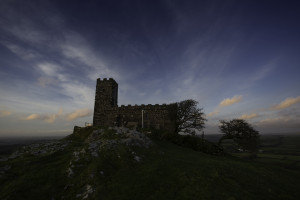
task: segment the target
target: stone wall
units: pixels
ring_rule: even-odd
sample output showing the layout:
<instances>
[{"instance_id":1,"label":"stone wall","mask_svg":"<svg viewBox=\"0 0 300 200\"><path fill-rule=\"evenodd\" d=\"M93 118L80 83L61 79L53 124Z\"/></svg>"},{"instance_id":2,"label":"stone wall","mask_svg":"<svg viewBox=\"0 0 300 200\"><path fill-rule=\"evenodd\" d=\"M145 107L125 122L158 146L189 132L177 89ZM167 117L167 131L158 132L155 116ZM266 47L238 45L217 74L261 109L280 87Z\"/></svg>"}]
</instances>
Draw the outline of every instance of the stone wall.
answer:
<instances>
[{"instance_id":1,"label":"stone wall","mask_svg":"<svg viewBox=\"0 0 300 200\"><path fill-rule=\"evenodd\" d=\"M93 122L94 126L117 126L138 127L142 127L142 110L144 114L143 115L144 127L147 128L165 129L172 130L174 129L174 125L170 112L172 108L170 104L169 105L165 104L159 105L160 104L151 105L153 104L143 105L121 105L119 108L117 105L117 94L114 92L117 91L118 84L112 79L106 79L102 80L98 79L97 82L95 100L94 117Z\"/></svg>"}]
</instances>

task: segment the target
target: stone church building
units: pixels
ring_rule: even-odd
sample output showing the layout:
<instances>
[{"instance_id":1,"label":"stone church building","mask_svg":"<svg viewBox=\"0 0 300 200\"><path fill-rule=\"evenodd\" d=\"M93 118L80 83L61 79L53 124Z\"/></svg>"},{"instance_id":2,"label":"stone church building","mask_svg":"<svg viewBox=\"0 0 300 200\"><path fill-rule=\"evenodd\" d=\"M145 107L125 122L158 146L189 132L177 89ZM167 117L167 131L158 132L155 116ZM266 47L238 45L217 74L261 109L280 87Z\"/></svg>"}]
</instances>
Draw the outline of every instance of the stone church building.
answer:
<instances>
[{"instance_id":1,"label":"stone church building","mask_svg":"<svg viewBox=\"0 0 300 200\"><path fill-rule=\"evenodd\" d=\"M165 104L159 105L160 104L151 105L153 104L143 105L124 105L118 106L118 85L116 81L111 78L107 79L105 78L102 80L98 77L96 86L95 101L93 121L93 126L123 126L133 128L140 127L161 129L174 130L174 121L171 114L174 109L171 104Z\"/></svg>"}]
</instances>

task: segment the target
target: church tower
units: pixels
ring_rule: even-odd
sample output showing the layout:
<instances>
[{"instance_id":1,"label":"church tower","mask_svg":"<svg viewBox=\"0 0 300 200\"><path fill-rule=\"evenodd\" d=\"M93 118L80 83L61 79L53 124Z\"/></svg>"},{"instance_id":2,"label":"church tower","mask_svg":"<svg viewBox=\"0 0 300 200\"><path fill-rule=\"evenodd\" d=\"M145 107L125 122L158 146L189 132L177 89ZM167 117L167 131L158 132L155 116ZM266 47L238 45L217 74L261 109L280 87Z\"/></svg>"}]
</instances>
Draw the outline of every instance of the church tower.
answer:
<instances>
[{"instance_id":1,"label":"church tower","mask_svg":"<svg viewBox=\"0 0 300 200\"><path fill-rule=\"evenodd\" d=\"M115 107L118 107L118 86L117 82L113 79L112 78L106 79L105 77L102 81L99 77L97 81L95 97L95 104L94 108L93 125L96 126L104 126L106 121L107 113L110 110Z\"/></svg>"}]
</instances>

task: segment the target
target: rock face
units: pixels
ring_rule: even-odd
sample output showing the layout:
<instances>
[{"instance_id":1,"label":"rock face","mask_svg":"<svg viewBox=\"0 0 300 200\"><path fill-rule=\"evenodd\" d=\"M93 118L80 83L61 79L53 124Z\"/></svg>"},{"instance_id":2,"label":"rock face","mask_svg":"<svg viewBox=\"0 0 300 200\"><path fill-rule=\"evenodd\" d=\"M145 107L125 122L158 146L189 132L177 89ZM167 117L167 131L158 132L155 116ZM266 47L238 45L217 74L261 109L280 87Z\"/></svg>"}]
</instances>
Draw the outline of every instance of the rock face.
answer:
<instances>
[{"instance_id":1,"label":"rock face","mask_svg":"<svg viewBox=\"0 0 300 200\"><path fill-rule=\"evenodd\" d=\"M98 152L93 151L100 147L101 148L113 148L115 144L116 145L120 144L124 144L128 146L136 146L148 148L152 143L150 139L142 133L138 132L139 131L129 129L125 127L108 127L110 128L108 129L113 131L115 136L105 139L104 135L105 131L102 129L94 130L86 140L89 142L89 150L90 150L95 153L94 154L95 156Z\"/></svg>"},{"instance_id":2,"label":"rock face","mask_svg":"<svg viewBox=\"0 0 300 200\"><path fill-rule=\"evenodd\" d=\"M101 80L100 77L97 81L94 112L93 123L94 126L113 126L142 127L142 123L145 128L166 129L170 131L174 131L174 121L172 115L174 108L173 104L166 105L166 104L161 105L157 104L153 105L150 104L146 105L137 105L131 106L131 105L118 107L118 85L115 80L111 78Z\"/></svg>"},{"instance_id":3,"label":"rock face","mask_svg":"<svg viewBox=\"0 0 300 200\"><path fill-rule=\"evenodd\" d=\"M94 129L87 137L84 142L86 144L83 148L75 150L72 155L72 159L70 161L67 170L66 168L66 173L69 178L71 178L75 175L75 171L80 167L81 163L85 161L89 162L89 160L99 158L97 157L103 156L104 152L114 152L120 145L124 145L129 148L133 147L137 147L148 148L152 145L152 141L146 136L142 133L125 127L110 127L107 129ZM131 150L130 150L131 154L132 160L136 162L141 162L142 156ZM74 132L80 132L80 127L76 127ZM91 174L90 177L94 177L94 174ZM120 155L116 155L116 157L120 158ZM101 172L102 176L104 173L102 170Z\"/></svg>"}]
</instances>

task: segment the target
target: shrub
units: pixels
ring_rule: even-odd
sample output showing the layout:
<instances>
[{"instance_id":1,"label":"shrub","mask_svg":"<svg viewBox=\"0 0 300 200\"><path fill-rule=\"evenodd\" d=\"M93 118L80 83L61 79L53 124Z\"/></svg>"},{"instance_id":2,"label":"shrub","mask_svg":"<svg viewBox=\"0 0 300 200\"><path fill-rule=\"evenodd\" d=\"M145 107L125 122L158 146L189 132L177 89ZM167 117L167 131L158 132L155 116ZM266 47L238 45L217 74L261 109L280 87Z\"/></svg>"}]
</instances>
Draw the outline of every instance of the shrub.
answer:
<instances>
[{"instance_id":1,"label":"shrub","mask_svg":"<svg viewBox=\"0 0 300 200\"><path fill-rule=\"evenodd\" d=\"M196 151L200 151L205 153L217 155L218 154L223 154L223 149L217 145L201 138L197 136L189 135L182 135L175 133L171 133L167 131L162 130L152 129L150 134L149 136L153 139L155 139L169 141L175 144L183 147L190 148Z\"/></svg>"}]
</instances>

